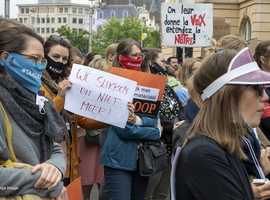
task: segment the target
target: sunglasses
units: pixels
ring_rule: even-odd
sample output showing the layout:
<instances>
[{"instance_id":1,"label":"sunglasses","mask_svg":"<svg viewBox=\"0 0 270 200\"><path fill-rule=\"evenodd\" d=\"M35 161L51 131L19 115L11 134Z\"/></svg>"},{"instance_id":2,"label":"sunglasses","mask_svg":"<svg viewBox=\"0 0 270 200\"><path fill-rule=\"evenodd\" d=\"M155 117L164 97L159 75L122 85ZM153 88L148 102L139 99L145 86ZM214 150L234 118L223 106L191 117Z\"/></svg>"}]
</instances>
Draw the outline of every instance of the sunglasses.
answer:
<instances>
[{"instance_id":1,"label":"sunglasses","mask_svg":"<svg viewBox=\"0 0 270 200\"><path fill-rule=\"evenodd\" d=\"M55 39L53 40L58 41L62 40L69 44L70 44L70 40L69 40L66 38L61 37L56 35L50 35L49 39Z\"/></svg>"},{"instance_id":2,"label":"sunglasses","mask_svg":"<svg viewBox=\"0 0 270 200\"><path fill-rule=\"evenodd\" d=\"M263 94L264 89L265 91L265 85L261 84L257 85L249 85L246 87L250 87L257 91L258 91L259 96L262 96Z\"/></svg>"}]
</instances>

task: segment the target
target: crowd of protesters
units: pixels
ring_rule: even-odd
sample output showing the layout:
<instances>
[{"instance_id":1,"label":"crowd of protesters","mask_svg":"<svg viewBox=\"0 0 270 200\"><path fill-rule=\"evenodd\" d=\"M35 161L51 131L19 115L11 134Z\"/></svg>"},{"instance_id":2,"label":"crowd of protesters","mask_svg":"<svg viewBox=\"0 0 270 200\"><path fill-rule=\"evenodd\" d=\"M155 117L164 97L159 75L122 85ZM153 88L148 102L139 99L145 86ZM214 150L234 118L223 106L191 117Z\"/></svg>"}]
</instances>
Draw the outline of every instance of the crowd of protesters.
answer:
<instances>
[{"instance_id":1,"label":"crowd of protesters","mask_svg":"<svg viewBox=\"0 0 270 200\"><path fill-rule=\"evenodd\" d=\"M35 31L14 20L0 18L0 173L0 198L29 194L35 199L42 198L61 200L68 200L66 187L76 179L81 176L83 200L89 200L93 185L97 183L100 200L165 200L173 196L177 199L196 199L200 200L229 199L270 199L270 184L268 179L270 171L270 126L268 121L270 117L269 89L270 83L270 41L260 41L255 50L255 54L251 55L246 42L233 35L224 36L218 42L213 39L212 46L207 49L206 58L188 58L180 65L176 57L170 57L166 60L161 50L157 48L142 49L139 43L129 38L107 47L104 60L101 56L102 52L89 52L84 59L79 50L70 44L68 39L53 34L44 41ZM129 72L138 71L168 77L156 118L137 114L133 103L127 102L127 108L129 113L124 129L78 115L64 109L66 93L73 85L69 78L73 64L79 64L107 72L110 66L125 69ZM138 153L139 143L146 140L160 141L165 144L168 167L150 177L141 176L138 167L139 160ZM171 185L172 162L176 160L175 182ZM182 148L180 155L174 159L176 151ZM21 169L15 167L22 164L28 166ZM89 135L94 135L96 139L89 139Z\"/></svg>"}]
</instances>

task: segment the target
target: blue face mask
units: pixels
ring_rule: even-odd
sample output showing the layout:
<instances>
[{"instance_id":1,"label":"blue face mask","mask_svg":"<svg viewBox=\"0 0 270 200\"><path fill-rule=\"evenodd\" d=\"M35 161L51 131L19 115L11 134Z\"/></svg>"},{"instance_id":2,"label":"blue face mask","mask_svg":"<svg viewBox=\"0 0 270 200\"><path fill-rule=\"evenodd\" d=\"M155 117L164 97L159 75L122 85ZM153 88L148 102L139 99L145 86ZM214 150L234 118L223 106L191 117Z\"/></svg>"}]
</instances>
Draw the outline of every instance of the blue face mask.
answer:
<instances>
[{"instance_id":1,"label":"blue face mask","mask_svg":"<svg viewBox=\"0 0 270 200\"><path fill-rule=\"evenodd\" d=\"M13 52L9 52L9 55L6 60L5 63L0 58L0 63L6 70L14 80L24 87L36 93L40 90L41 84L41 76L46 67L46 63L42 63L37 69L36 64L36 63L31 61L24 57L18 54ZM10 65L11 61L12 59L12 65L11 63Z\"/></svg>"},{"instance_id":2,"label":"blue face mask","mask_svg":"<svg viewBox=\"0 0 270 200\"><path fill-rule=\"evenodd\" d=\"M193 75L189 70L189 77L190 79Z\"/></svg>"}]
</instances>

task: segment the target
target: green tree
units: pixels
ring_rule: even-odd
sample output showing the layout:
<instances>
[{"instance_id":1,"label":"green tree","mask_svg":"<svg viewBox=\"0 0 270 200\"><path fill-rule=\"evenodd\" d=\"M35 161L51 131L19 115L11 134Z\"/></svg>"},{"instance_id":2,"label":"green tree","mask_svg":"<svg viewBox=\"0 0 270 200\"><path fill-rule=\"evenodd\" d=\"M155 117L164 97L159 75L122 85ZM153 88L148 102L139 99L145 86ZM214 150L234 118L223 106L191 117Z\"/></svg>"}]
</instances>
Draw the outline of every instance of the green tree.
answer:
<instances>
[{"instance_id":1,"label":"green tree","mask_svg":"<svg viewBox=\"0 0 270 200\"><path fill-rule=\"evenodd\" d=\"M93 33L92 42L93 46L92 47L92 51L96 51L100 53L104 58L105 54L105 50L107 46L114 43L118 43L123 40L128 38L133 39L138 42L140 43L141 41L141 20L140 20L129 15L124 17L124 19L116 18L117 17L107 18L107 21L103 23L101 27L98 31ZM149 31L147 27L143 27L143 32L148 34L147 35L147 39L143 41L143 47L154 47L159 48L161 47L160 42L160 29L155 30L149 29Z\"/></svg>"},{"instance_id":2,"label":"green tree","mask_svg":"<svg viewBox=\"0 0 270 200\"><path fill-rule=\"evenodd\" d=\"M71 30L71 28L66 25L65 26L61 26L61 28L58 28L56 32L62 37L64 36L66 38L70 40L70 44L75 47L76 47L82 52L83 52L83 48L85 48L87 53L88 49L88 45L89 37L88 38L89 32L85 30L83 30L80 32L76 29Z\"/></svg>"}]
</instances>

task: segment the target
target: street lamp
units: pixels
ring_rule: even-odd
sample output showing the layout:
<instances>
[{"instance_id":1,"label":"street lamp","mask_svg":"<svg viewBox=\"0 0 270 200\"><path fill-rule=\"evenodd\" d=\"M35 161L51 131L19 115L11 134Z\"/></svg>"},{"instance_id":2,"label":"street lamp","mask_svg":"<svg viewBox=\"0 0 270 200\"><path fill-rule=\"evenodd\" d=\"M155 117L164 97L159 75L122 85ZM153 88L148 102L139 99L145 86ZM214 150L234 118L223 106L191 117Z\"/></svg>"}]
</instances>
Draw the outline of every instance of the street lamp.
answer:
<instances>
[{"instance_id":1,"label":"street lamp","mask_svg":"<svg viewBox=\"0 0 270 200\"><path fill-rule=\"evenodd\" d=\"M144 23L146 23L147 20L144 16L142 19L141 33L141 46L143 49L143 39L144 41L147 37L146 33L143 33L143 29Z\"/></svg>"},{"instance_id":2,"label":"street lamp","mask_svg":"<svg viewBox=\"0 0 270 200\"><path fill-rule=\"evenodd\" d=\"M91 52L92 44L92 17L94 12L94 8L93 8L95 1L96 0L89 0L90 7L89 12L89 52L88 50L89 54Z\"/></svg>"},{"instance_id":3,"label":"street lamp","mask_svg":"<svg viewBox=\"0 0 270 200\"><path fill-rule=\"evenodd\" d=\"M34 14L36 11L35 9L30 9L31 14L32 12L31 17L31 24L33 30L34 28L35 19Z\"/></svg>"}]
</instances>

